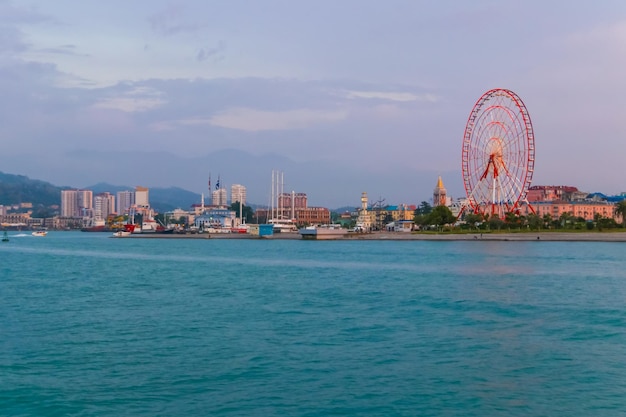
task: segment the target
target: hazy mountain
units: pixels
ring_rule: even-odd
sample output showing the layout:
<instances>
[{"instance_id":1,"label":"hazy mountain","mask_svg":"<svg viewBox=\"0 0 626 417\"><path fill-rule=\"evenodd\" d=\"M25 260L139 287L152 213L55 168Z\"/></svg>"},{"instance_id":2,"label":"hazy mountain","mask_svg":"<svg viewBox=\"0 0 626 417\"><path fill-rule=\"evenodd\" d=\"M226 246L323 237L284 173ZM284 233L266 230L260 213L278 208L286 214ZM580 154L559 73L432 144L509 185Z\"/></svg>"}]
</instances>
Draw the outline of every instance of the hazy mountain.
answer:
<instances>
[{"instance_id":1,"label":"hazy mountain","mask_svg":"<svg viewBox=\"0 0 626 417\"><path fill-rule=\"evenodd\" d=\"M61 190L68 187L61 187L55 186L47 182L39 180L34 180L22 175L17 175L0 172L0 204L4 205L17 204L25 202L29 202L36 206L48 206L60 204L60 196Z\"/></svg>"},{"instance_id":2,"label":"hazy mountain","mask_svg":"<svg viewBox=\"0 0 626 417\"><path fill-rule=\"evenodd\" d=\"M201 195L178 187L161 188L155 187L149 189L149 195L150 205L158 212L170 211L177 208L188 210L192 204L197 203L199 204L201 200ZM85 188L94 191L94 195L98 193L107 192L114 194L120 191L133 191L136 187L113 185L105 183L99 183Z\"/></svg>"},{"instance_id":3,"label":"hazy mountain","mask_svg":"<svg viewBox=\"0 0 626 417\"><path fill-rule=\"evenodd\" d=\"M61 190L73 188L68 186L60 187L41 180L31 179L25 176L4 173L0 172L0 204L5 205L17 204L30 201L35 207L40 206L48 207L54 205L60 205ZM159 212L172 210L176 208L188 209L192 204L200 202L201 195L176 187L167 188L150 188L150 201L155 210ZM134 190L134 187L113 185L104 183L99 183L85 188L91 190L96 194L103 192L115 193L126 190Z\"/></svg>"},{"instance_id":4,"label":"hazy mountain","mask_svg":"<svg viewBox=\"0 0 626 417\"><path fill-rule=\"evenodd\" d=\"M85 188L102 181L112 184L124 184L133 189L137 184L152 189L157 188L178 187L199 194L203 193L206 201L210 201L208 182L210 175L212 192L219 177L221 186L230 191L231 184L243 184L247 189L247 203L268 207L271 195L271 170L284 172L284 192L302 192L307 194L309 205L331 208L345 206L360 206L361 193L366 191L371 202L383 199L389 204L416 204L432 198L432 191L437 183L437 176L441 175L449 195L456 198L464 195L460 172L447 170L437 171L422 170L418 165L406 167L399 164L391 168L368 163L352 155L333 154L332 159L319 160L311 159L311 155L302 155L302 160L295 160L272 153L259 155L237 150L221 150L206 154L196 154L192 151L185 155L163 152L76 151L52 157L34 164L27 161L11 161L17 167L28 167L28 172L21 172L33 177L45 178L50 181Z\"/></svg>"}]
</instances>

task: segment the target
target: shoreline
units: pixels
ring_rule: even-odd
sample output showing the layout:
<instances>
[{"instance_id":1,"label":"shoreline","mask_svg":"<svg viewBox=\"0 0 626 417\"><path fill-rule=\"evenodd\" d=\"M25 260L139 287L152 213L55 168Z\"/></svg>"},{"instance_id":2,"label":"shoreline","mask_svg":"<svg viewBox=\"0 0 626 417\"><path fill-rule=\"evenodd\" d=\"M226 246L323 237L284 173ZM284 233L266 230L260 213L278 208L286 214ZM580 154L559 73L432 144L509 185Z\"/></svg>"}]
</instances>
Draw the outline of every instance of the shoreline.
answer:
<instances>
[{"instance_id":1,"label":"shoreline","mask_svg":"<svg viewBox=\"0 0 626 417\"><path fill-rule=\"evenodd\" d=\"M622 232L543 232L506 233L464 233L460 234L446 233L418 233L396 232L348 233L340 237L326 240L342 241L361 240L429 241L560 241L583 242L626 242L626 231ZM117 239L135 239L139 238L166 239L231 239L284 240L304 240L299 233L280 233L267 237L262 237L245 234L218 233L210 234L160 234L147 233L143 234L133 234L129 236L121 237L110 236Z\"/></svg>"}]
</instances>

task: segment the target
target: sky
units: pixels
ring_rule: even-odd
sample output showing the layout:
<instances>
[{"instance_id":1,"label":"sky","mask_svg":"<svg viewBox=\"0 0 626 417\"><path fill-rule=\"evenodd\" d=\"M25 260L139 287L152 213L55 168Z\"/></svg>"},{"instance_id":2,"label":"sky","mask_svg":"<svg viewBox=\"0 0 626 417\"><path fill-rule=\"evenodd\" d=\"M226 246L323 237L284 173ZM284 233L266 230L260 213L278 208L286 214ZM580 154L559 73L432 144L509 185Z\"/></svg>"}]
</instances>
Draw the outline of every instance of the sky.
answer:
<instances>
[{"instance_id":1,"label":"sky","mask_svg":"<svg viewBox=\"0 0 626 417\"><path fill-rule=\"evenodd\" d=\"M614 194L626 191L626 3L622 0L576 1L510 0L438 1L404 0L304 0L224 1L202 0L84 0L0 0L0 171L48 181L58 186L85 187L103 182L124 186L176 187L207 194L208 181L247 186L249 201L262 205L270 200L272 170L283 172L283 191L307 192L310 206L359 206L362 191L371 199L389 204L416 204L430 200L439 175L452 198L465 197L461 167L462 140L470 111L483 93L494 88L512 89L524 102L532 120L537 151L532 185L572 185L584 191Z\"/></svg>"}]
</instances>

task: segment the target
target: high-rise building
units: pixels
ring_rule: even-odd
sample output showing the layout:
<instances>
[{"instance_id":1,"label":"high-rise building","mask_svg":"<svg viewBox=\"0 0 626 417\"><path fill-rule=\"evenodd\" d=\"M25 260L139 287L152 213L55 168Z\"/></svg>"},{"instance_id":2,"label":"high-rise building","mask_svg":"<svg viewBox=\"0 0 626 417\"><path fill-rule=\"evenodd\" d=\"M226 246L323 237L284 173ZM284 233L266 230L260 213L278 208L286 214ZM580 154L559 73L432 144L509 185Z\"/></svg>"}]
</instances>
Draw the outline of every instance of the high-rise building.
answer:
<instances>
[{"instance_id":1,"label":"high-rise building","mask_svg":"<svg viewBox=\"0 0 626 417\"><path fill-rule=\"evenodd\" d=\"M135 192L131 191L121 191L117 193L117 201L116 212L121 215L129 213L130 209L135 203Z\"/></svg>"},{"instance_id":2,"label":"high-rise building","mask_svg":"<svg viewBox=\"0 0 626 417\"><path fill-rule=\"evenodd\" d=\"M244 205L246 204L246 187L242 185L238 184L233 184L231 187L231 203L239 202Z\"/></svg>"},{"instance_id":3,"label":"high-rise building","mask_svg":"<svg viewBox=\"0 0 626 417\"><path fill-rule=\"evenodd\" d=\"M61 190L61 217L75 217L79 216L78 191L76 190Z\"/></svg>"},{"instance_id":4,"label":"high-rise building","mask_svg":"<svg viewBox=\"0 0 626 417\"><path fill-rule=\"evenodd\" d=\"M93 214L93 192L90 190L61 190L61 217L91 217Z\"/></svg>"},{"instance_id":5,"label":"high-rise building","mask_svg":"<svg viewBox=\"0 0 626 417\"><path fill-rule=\"evenodd\" d=\"M79 215L85 217L90 217L92 213L93 207L93 192L90 190L77 190L78 201Z\"/></svg>"},{"instance_id":6,"label":"high-rise building","mask_svg":"<svg viewBox=\"0 0 626 417\"><path fill-rule=\"evenodd\" d=\"M225 188L218 188L212 192L212 205L215 206L226 206L227 204L227 192Z\"/></svg>"},{"instance_id":7,"label":"high-rise building","mask_svg":"<svg viewBox=\"0 0 626 417\"><path fill-rule=\"evenodd\" d=\"M440 206L447 206L448 204L446 188L445 190L441 177L439 175L437 185L434 190L433 195L433 207Z\"/></svg>"},{"instance_id":8,"label":"high-rise building","mask_svg":"<svg viewBox=\"0 0 626 417\"><path fill-rule=\"evenodd\" d=\"M135 190L135 205L140 209L147 209L150 207L149 202L149 189L145 187L137 186Z\"/></svg>"},{"instance_id":9,"label":"high-rise building","mask_svg":"<svg viewBox=\"0 0 626 417\"><path fill-rule=\"evenodd\" d=\"M106 220L109 216L115 212L115 197L108 192L104 192L94 196L94 218L98 220Z\"/></svg>"}]
</instances>

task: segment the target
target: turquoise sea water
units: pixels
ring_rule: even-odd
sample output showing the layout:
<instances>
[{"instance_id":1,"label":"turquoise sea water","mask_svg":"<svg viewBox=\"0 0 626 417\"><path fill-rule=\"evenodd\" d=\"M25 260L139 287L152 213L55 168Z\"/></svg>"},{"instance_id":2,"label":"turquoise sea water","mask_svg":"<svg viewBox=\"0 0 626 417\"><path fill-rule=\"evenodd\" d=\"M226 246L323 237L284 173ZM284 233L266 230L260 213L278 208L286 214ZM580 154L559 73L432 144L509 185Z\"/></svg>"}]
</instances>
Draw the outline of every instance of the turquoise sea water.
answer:
<instances>
[{"instance_id":1,"label":"turquoise sea water","mask_svg":"<svg viewBox=\"0 0 626 417\"><path fill-rule=\"evenodd\" d=\"M44 239L13 233L9 243L0 244L0 416L599 416L626 416L626 243L527 242L327 241L109 239L108 234L51 232Z\"/></svg>"}]
</instances>

